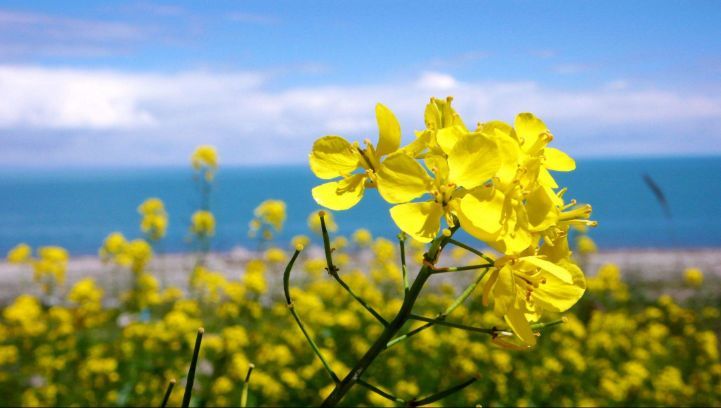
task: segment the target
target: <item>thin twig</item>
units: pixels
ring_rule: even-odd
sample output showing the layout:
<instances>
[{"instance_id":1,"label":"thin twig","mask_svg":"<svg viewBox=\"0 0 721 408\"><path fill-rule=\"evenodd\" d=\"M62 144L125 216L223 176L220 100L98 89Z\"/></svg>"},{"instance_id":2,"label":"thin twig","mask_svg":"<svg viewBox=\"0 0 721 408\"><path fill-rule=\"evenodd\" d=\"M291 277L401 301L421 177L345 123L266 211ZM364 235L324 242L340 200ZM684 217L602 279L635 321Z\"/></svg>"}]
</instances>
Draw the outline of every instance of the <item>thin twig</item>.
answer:
<instances>
[{"instance_id":1,"label":"thin twig","mask_svg":"<svg viewBox=\"0 0 721 408\"><path fill-rule=\"evenodd\" d=\"M353 291L343 280L338 273L338 268L333 264L332 255L332 250L330 246L330 240L324 218L326 214L320 210L319 215L321 223L321 227L328 273L360 304L375 318L386 328L388 325L388 321L382 317L379 313L362 298Z\"/></svg>"},{"instance_id":2,"label":"thin twig","mask_svg":"<svg viewBox=\"0 0 721 408\"><path fill-rule=\"evenodd\" d=\"M165 408L173 389L176 383L176 379L171 379L168 384L164 397L161 404L161 408Z\"/></svg>"},{"instance_id":3,"label":"thin twig","mask_svg":"<svg viewBox=\"0 0 721 408\"><path fill-rule=\"evenodd\" d=\"M371 306L363 299L354 292L347 284L336 272L330 274L356 301L360 304L377 320L384 326L387 327L389 323Z\"/></svg>"},{"instance_id":4,"label":"thin twig","mask_svg":"<svg viewBox=\"0 0 721 408\"><path fill-rule=\"evenodd\" d=\"M321 361L326 371L336 384L340 381L337 375L335 374L326 360L322 355L319 348L310 336L306 330L295 310L294 305L290 296L289 281L290 273L296 260L302 249L303 248L296 248L296 250L285 269L283 278L284 292L288 309L310 345L312 349Z\"/></svg>"},{"instance_id":5,"label":"thin twig","mask_svg":"<svg viewBox=\"0 0 721 408\"><path fill-rule=\"evenodd\" d=\"M202 339L204 332L204 328L199 328L197 334L192 358L188 373L185 390L182 403L182 407L185 408L189 407L191 397L195 374Z\"/></svg>"},{"instance_id":6,"label":"thin twig","mask_svg":"<svg viewBox=\"0 0 721 408\"><path fill-rule=\"evenodd\" d=\"M457 272L470 270L485 269L491 268L495 265L491 263L487 263L485 264L469 265L465 266L455 267L438 267L432 266L432 273L437 274L435 273Z\"/></svg>"},{"instance_id":7,"label":"thin twig","mask_svg":"<svg viewBox=\"0 0 721 408\"><path fill-rule=\"evenodd\" d=\"M386 392L373 385L368 383L361 379L358 379L357 382L360 385L365 387L371 391L391 401L403 404L406 402L404 400Z\"/></svg>"},{"instance_id":8,"label":"thin twig","mask_svg":"<svg viewBox=\"0 0 721 408\"><path fill-rule=\"evenodd\" d=\"M426 329L434 325L432 323L427 323L423 325L404 334L394 338L386 344L386 349L396 344L401 341L413 336Z\"/></svg>"},{"instance_id":9,"label":"thin twig","mask_svg":"<svg viewBox=\"0 0 721 408\"><path fill-rule=\"evenodd\" d=\"M251 375L252 372L255 366L251 363L249 366L241 392L240 406L243 408L247 407L247 400L249 387L249 383Z\"/></svg>"},{"instance_id":10,"label":"thin twig","mask_svg":"<svg viewBox=\"0 0 721 408\"><path fill-rule=\"evenodd\" d=\"M476 255L481 257L490 263L494 263L493 259L484 254L480 251L466 244L461 242L454 239L449 239L448 242L454 245L467 250L472 253Z\"/></svg>"},{"instance_id":11,"label":"thin twig","mask_svg":"<svg viewBox=\"0 0 721 408\"><path fill-rule=\"evenodd\" d=\"M407 236L403 231L398 234L399 245L400 249L401 265L403 283L404 291L404 295L408 293L409 287L407 272L406 258L405 249L405 240Z\"/></svg>"},{"instance_id":12,"label":"thin twig","mask_svg":"<svg viewBox=\"0 0 721 408\"><path fill-rule=\"evenodd\" d=\"M448 396L461 390L477 381L477 378L474 377L464 382L432 395L419 400L414 400L409 402L409 406L420 406L429 404L435 402Z\"/></svg>"},{"instance_id":13,"label":"thin twig","mask_svg":"<svg viewBox=\"0 0 721 408\"><path fill-rule=\"evenodd\" d=\"M499 330L495 328L482 328L464 325L463 324L448 322L442 319L436 318L431 318L410 313L409 317L410 319L427 322L459 329L487 334L496 334Z\"/></svg>"}]
</instances>

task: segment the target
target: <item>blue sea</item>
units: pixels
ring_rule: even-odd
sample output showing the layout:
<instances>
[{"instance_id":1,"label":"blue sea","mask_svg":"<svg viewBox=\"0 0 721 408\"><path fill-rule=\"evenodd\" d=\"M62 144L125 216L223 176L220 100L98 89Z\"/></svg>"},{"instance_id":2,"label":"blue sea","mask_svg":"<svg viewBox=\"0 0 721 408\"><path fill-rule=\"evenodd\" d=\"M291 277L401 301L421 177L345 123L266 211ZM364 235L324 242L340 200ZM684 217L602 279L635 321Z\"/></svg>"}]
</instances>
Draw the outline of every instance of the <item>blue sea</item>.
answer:
<instances>
[{"instance_id":1,"label":"blue sea","mask_svg":"<svg viewBox=\"0 0 721 408\"><path fill-rule=\"evenodd\" d=\"M21 241L33 245L61 245L75 255L96 253L107 233L119 231L131 238L140 236L138 206L145 198L158 197L164 201L170 217L170 228L160 247L164 252L179 252L192 249L188 239L189 218L201 202L192 172L189 168L149 168L145 169L75 169L31 170L5 169L0 171L0 255ZM600 224L590 234L602 248L721 247L721 157L697 158L595 159L578 160L575 173L554 173L560 184L569 188L566 198L593 204L593 216ZM248 224L258 203L269 198L284 200L288 206L288 217L283 232L278 238L282 243L297 234L310 234L306 222L308 214L317 209L309 190L319 182L304 165L281 167L250 167L220 168L210 202L219 226L212 245L214 250L228 250L239 245L253 248L258 243L248 237ZM359 227L366 227L377 235L392 237L398 233L388 214L389 205L380 199L375 191L369 191L363 201L352 210L335 214L340 233L350 234ZM672 217L667 217L643 177L648 174L666 195Z\"/></svg>"}]
</instances>

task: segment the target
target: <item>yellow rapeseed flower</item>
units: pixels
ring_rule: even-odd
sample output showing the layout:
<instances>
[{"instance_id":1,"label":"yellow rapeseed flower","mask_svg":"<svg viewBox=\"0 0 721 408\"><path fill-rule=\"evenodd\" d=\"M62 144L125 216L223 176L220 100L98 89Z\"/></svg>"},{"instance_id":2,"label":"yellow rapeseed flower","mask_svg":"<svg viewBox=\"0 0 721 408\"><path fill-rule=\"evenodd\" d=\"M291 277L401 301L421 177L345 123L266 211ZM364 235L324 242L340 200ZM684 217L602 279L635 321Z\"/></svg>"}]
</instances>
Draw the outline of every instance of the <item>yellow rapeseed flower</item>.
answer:
<instances>
[{"instance_id":1,"label":"yellow rapeseed flower","mask_svg":"<svg viewBox=\"0 0 721 408\"><path fill-rule=\"evenodd\" d=\"M213 171L218 168L218 157L217 152L215 147L210 145L202 145L198 146L191 156L191 164L195 170L201 170L204 166Z\"/></svg>"},{"instance_id":2,"label":"yellow rapeseed flower","mask_svg":"<svg viewBox=\"0 0 721 408\"><path fill-rule=\"evenodd\" d=\"M366 247L370 245L373 239L373 237L370 231L364 228L360 228L355 231L352 235L352 240L355 244L360 247Z\"/></svg>"},{"instance_id":3,"label":"yellow rapeseed flower","mask_svg":"<svg viewBox=\"0 0 721 408\"><path fill-rule=\"evenodd\" d=\"M582 272L577 268L565 268L536 256L531 255L520 257L505 257L498 259L495 263L496 267L492 271L483 288L483 304L487 305L492 294L496 313L503 316L515 334L525 343L530 346L536 345L536 338L530 326L529 317L536 320L542 311L564 312L575 304L585 291L585 283L582 279Z\"/></svg>"},{"instance_id":4,"label":"yellow rapeseed flower","mask_svg":"<svg viewBox=\"0 0 721 408\"><path fill-rule=\"evenodd\" d=\"M576 240L576 246L579 253L584 254L591 254L597 252L597 247L595 243L589 236L585 235L579 235Z\"/></svg>"},{"instance_id":5,"label":"yellow rapeseed flower","mask_svg":"<svg viewBox=\"0 0 721 408\"><path fill-rule=\"evenodd\" d=\"M138 207L138 212L142 215L141 224L141 231L146 234L148 238L155 241L160 239L165 236L168 224L168 217L162 200L155 198L149 198Z\"/></svg>"},{"instance_id":6,"label":"yellow rapeseed flower","mask_svg":"<svg viewBox=\"0 0 721 408\"><path fill-rule=\"evenodd\" d=\"M199 236L213 236L215 233L215 218L213 214L209 211L202 210L198 210L192 215L191 222L191 232Z\"/></svg>"},{"instance_id":7,"label":"yellow rapeseed flower","mask_svg":"<svg viewBox=\"0 0 721 408\"><path fill-rule=\"evenodd\" d=\"M17 264L22 263L26 263L30 261L32 254L32 248L28 245L24 243L21 243L11 249L8 253L6 258L9 263L13 263Z\"/></svg>"},{"instance_id":8,"label":"yellow rapeseed flower","mask_svg":"<svg viewBox=\"0 0 721 408\"><path fill-rule=\"evenodd\" d=\"M698 268L692 267L688 267L690 268L685 269L683 275L684 281L688 286L697 288L701 286L704 279L703 272Z\"/></svg>"},{"instance_id":9,"label":"yellow rapeseed flower","mask_svg":"<svg viewBox=\"0 0 721 408\"><path fill-rule=\"evenodd\" d=\"M281 231L286 218L286 205L284 201L280 200L265 200L255 208L254 213L256 218L273 226L276 231Z\"/></svg>"},{"instance_id":10,"label":"yellow rapeseed flower","mask_svg":"<svg viewBox=\"0 0 721 408\"><path fill-rule=\"evenodd\" d=\"M327 180L338 179L313 188L312 195L318 204L333 210L343 210L353 207L362 199L366 187L376 187L378 182L376 175L381 167L381 161L383 157L394 152L400 147L401 139L401 132L399 123L391 110L379 103L376 107L376 115L379 131L379 139L377 145L373 146L369 139L364 140L365 147L361 148L357 142L352 144L342 137L338 136L325 136L315 141L309 157L310 168L317 177ZM361 173L356 173L357 169L361 169Z\"/></svg>"}]
</instances>

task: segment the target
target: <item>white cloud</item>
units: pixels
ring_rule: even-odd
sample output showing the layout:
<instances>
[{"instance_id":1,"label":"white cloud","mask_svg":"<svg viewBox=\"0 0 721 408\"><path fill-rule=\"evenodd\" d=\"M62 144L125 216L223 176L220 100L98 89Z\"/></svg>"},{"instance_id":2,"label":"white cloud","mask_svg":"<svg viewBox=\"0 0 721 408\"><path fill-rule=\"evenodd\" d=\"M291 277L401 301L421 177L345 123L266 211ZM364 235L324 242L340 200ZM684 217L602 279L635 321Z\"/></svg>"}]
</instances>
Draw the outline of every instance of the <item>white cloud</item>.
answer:
<instances>
[{"instance_id":1,"label":"white cloud","mask_svg":"<svg viewBox=\"0 0 721 408\"><path fill-rule=\"evenodd\" d=\"M416 83L419 88L430 91L448 91L457 87L457 81L453 76L436 72L425 72L419 78Z\"/></svg>"},{"instance_id":2,"label":"white cloud","mask_svg":"<svg viewBox=\"0 0 721 408\"><path fill-rule=\"evenodd\" d=\"M556 134L558 144L575 154L619 154L721 152L721 96L688 91L684 93L660 89L637 89L627 82L622 86L603 86L594 89L568 90L550 88L531 81L507 82L464 82L442 72L427 72L405 82L362 85L289 87L277 90L272 78L256 72L222 72L194 71L166 74L47 68L28 66L0 66L0 160L6 164L30 165L75 163L80 164L183 164L194 145L213 142L220 148L226 163L247 164L302 162L313 139L324 134L341 134L355 139L374 138L377 132L373 112L375 103L381 101L397 113L407 138L413 138L411 131L422 126L422 111L430 96L455 95L455 105L469 124L492 119L511 121L517 112L531 111L542 117Z\"/></svg>"}]
</instances>

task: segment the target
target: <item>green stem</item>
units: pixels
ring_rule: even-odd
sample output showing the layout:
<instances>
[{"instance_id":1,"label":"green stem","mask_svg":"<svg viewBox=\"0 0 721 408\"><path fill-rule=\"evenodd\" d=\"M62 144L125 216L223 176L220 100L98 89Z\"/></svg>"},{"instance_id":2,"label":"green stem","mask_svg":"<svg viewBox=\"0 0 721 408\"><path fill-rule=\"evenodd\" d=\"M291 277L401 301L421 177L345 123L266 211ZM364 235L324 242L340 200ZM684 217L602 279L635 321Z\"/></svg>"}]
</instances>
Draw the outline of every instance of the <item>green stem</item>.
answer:
<instances>
[{"instance_id":1,"label":"green stem","mask_svg":"<svg viewBox=\"0 0 721 408\"><path fill-rule=\"evenodd\" d=\"M482 269L487 269L492 267L495 265L492 263L483 264L471 265L456 267L448 267L434 268L433 273L457 272L462 271Z\"/></svg>"},{"instance_id":2,"label":"green stem","mask_svg":"<svg viewBox=\"0 0 721 408\"><path fill-rule=\"evenodd\" d=\"M411 319L421 321L454 328L462 329L468 331L483 333L488 334L496 334L499 330L495 328L481 328L455 323L445 321L443 318L431 318L414 314L410 314L409 317Z\"/></svg>"},{"instance_id":3,"label":"green stem","mask_svg":"<svg viewBox=\"0 0 721 408\"><path fill-rule=\"evenodd\" d=\"M465 289L444 312L443 314L447 315L454 311L458 307L469 297L480 283L488 271L488 267L482 271L470 285L465 288Z\"/></svg>"},{"instance_id":4,"label":"green stem","mask_svg":"<svg viewBox=\"0 0 721 408\"><path fill-rule=\"evenodd\" d=\"M191 397L195 374L202 338L204 332L204 328L199 328L197 333L195 345L191 362L188 373L185 390L182 403L182 407L185 408L189 407Z\"/></svg>"},{"instance_id":5,"label":"green stem","mask_svg":"<svg viewBox=\"0 0 721 408\"><path fill-rule=\"evenodd\" d=\"M249 366L241 392L240 407L245 408L247 405L247 401L249 385L251 374L255 366L251 363Z\"/></svg>"},{"instance_id":6,"label":"green stem","mask_svg":"<svg viewBox=\"0 0 721 408\"><path fill-rule=\"evenodd\" d=\"M354 292L340 277L337 272L331 273L331 275L345 290L375 318L379 321L382 325L387 327L389 323L371 306L363 299Z\"/></svg>"},{"instance_id":7,"label":"green stem","mask_svg":"<svg viewBox=\"0 0 721 408\"><path fill-rule=\"evenodd\" d=\"M343 379L340 383L337 384L329 396L323 401L322 406L333 406L337 405L363 374L379 354L386 349L387 344L406 322L419 295L432 271L432 267L449 239L458 227L451 228L450 234L437 237L431 244L430 248L425 257L427 264L423 265L404 299L400 309L395 317L362 357Z\"/></svg>"},{"instance_id":8,"label":"green stem","mask_svg":"<svg viewBox=\"0 0 721 408\"><path fill-rule=\"evenodd\" d=\"M384 326L387 327L388 323L378 312L363 299L354 292L342 279L338 274L338 268L333 264L332 255L332 250L330 246L330 241L324 218L325 214L323 211L319 211L319 215L321 223L322 234L327 265L327 271L342 287L376 319Z\"/></svg>"},{"instance_id":9,"label":"green stem","mask_svg":"<svg viewBox=\"0 0 721 408\"><path fill-rule=\"evenodd\" d=\"M386 349L396 344L401 341L413 336L418 333L434 325L432 323L427 323L402 335L394 338L386 344Z\"/></svg>"},{"instance_id":10,"label":"green stem","mask_svg":"<svg viewBox=\"0 0 721 408\"><path fill-rule=\"evenodd\" d=\"M330 241L329 236L325 222L325 212L320 210L318 214L320 219L321 224L322 236L324 244L324 249L327 266L327 270L330 274L337 270L337 267L333 265L332 254L331 256L332 250L330 246Z\"/></svg>"},{"instance_id":11,"label":"green stem","mask_svg":"<svg viewBox=\"0 0 721 408\"><path fill-rule=\"evenodd\" d=\"M314 352L321 361L326 371L334 382L337 383L340 381L337 375L333 371L328 363L322 355L319 348L308 333L296 312L290 295L289 282L290 273L297 258L301 251L296 249L284 272L283 278L284 292L286 302L291 314Z\"/></svg>"},{"instance_id":12,"label":"green stem","mask_svg":"<svg viewBox=\"0 0 721 408\"><path fill-rule=\"evenodd\" d=\"M165 408L173 389L176 383L176 379L171 379L168 384L166 391L161 404L161 408Z\"/></svg>"},{"instance_id":13,"label":"green stem","mask_svg":"<svg viewBox=\"0 0 721 408\"><path fill-rule=\"evenodd\" d=\"M567 318L563 317L563 318L553 321L549 322L532 324L531 327L534 330L542 329L562 324L566 322L567 322Z\"/></svg>"},{"instance_id":14,"label":"green stem","mask_svg":"<svg viewBox=\"0 0 721 408\"><path fill-rule=\"evenodd\" d=\"M484 254L480 251L468 245L454 239L449 239L449 241L448 242L454 245L467 250L472 253L476 255L481 257L490 263L494 263L494 260Z\"/></svg>"},{"instance_id":15,"label":"green stem","mask_svg":"<svg viewBox=\"0 0 721 408\"><path fill-rule=\"evenodd\" d=\"M402 231L398 236L399 244L400 248L401 266L403 283L404 291L404 295L407 295L409 288L409 284L408 279L406 262L405 245L406 234Z\"/></svg>"},{"instance_id":16,"label":"green stem","mask_svg":"<svg viewBox=\"0 0 721 408\"><path fill-rule=\"evenodd\" d=\"M360 385L365 387L371 391L393 402L404 404L405 400L392 395L360 379L356 382Z\"/></svg>"},{"instance_id":17,"label":"green stem","mask_svg":"<svg viewBox=\"0 0 721 408\"><path fill-rule=\"evenodd\" d=\"M446 397L463 389L477 381L477 378L474 377L460 384L454 386L445 390L424 398L419 400L414 400L409 402L409 406L420 406L429 404L437 401Z\"/></svg>"},{"instance_id":18,"label":"green stem","mask_svg":"<svg viewBox=\"0 0 721 408\"><path fill-rule=\"evenodd\" d=\"M463 303L473 292L480 283L489 269L485 269L480 272L474 281L468 286L465 289L443 313L438 316L438 319L443 319ZM413 336L433 326L435 322L429 322L400 336L393 339L387 344L387 348L397 343Z\"/></svg>"}]
</instances>

